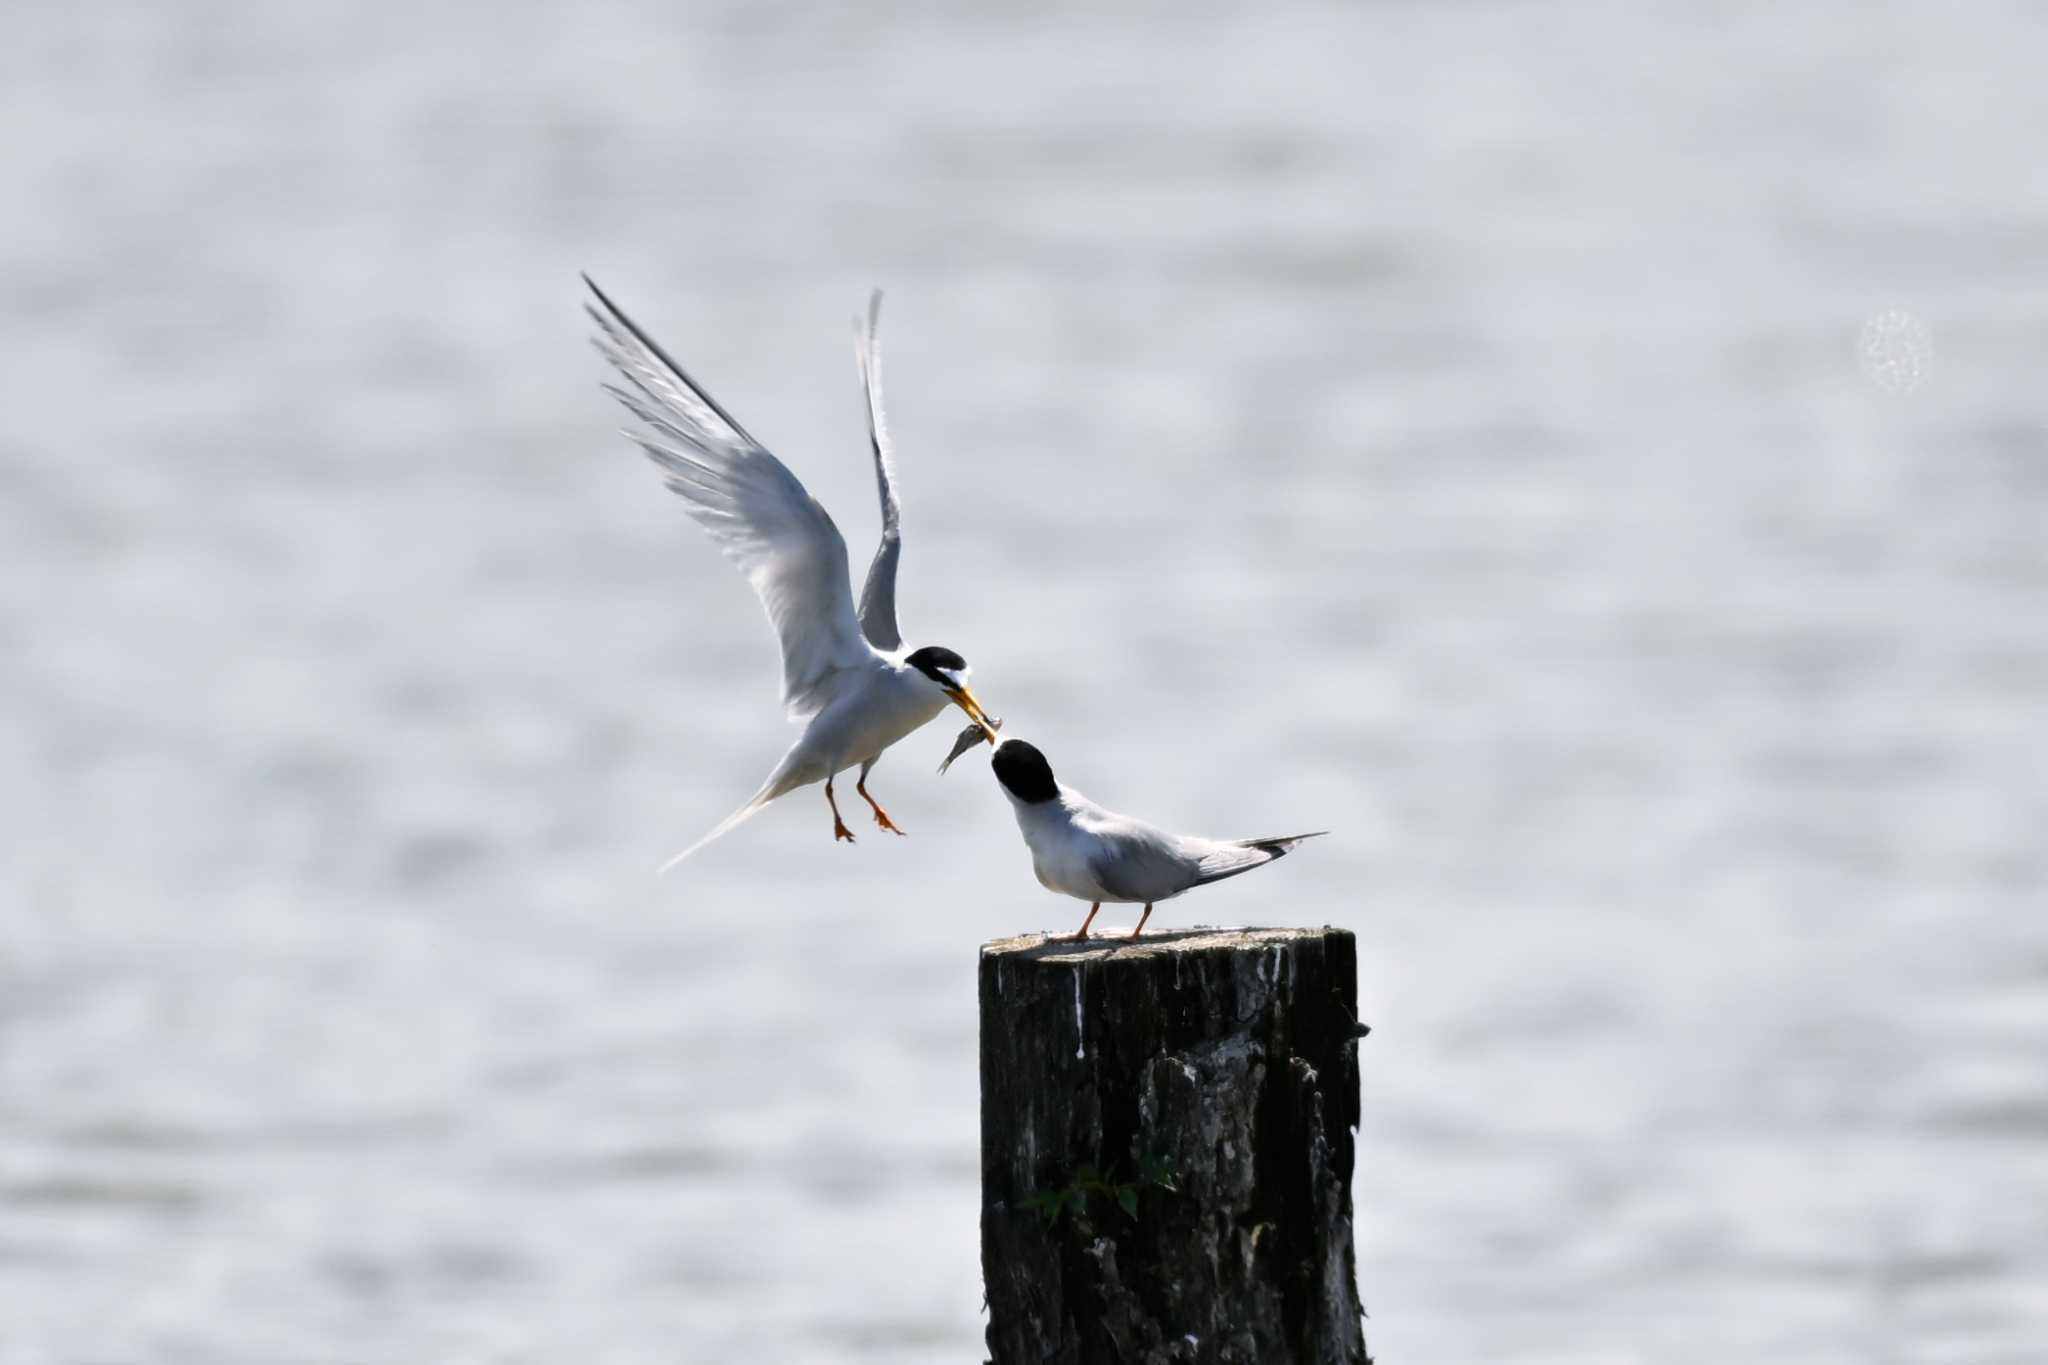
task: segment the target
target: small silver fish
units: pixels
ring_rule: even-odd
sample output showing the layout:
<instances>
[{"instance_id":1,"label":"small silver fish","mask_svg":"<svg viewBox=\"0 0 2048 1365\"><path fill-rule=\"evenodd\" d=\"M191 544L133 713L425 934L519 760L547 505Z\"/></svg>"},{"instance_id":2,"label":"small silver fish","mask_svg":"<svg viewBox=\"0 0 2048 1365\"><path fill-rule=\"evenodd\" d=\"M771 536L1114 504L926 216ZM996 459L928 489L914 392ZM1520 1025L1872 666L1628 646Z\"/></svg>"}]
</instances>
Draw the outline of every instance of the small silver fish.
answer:
<instances>
[{"instance_id":1,"label":"small silver fish","mask_svg":"<svg viewBox=\"0 0 2048 1365\"><path fill-rule=\"evenodd\" d=\"M958 735L949 754L937 771L943 776L953 762L978 744L988 742L987 736L978 724L970 724ZM1002 718L990 717L990 726L998 731L1003 726Z\"/></svg>"}]
</instances>

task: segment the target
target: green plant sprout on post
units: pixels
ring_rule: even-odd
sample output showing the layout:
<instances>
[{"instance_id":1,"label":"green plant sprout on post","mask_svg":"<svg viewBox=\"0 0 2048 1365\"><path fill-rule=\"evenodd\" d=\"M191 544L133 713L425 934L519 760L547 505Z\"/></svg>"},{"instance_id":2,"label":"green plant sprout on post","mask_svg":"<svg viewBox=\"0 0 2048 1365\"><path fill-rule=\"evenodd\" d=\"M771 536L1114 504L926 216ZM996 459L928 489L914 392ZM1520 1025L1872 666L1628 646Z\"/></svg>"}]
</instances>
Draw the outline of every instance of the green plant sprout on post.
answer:
<instances>
[{"instance_id":1,"label":"green plant sprout on post","mask_svg":"<svg viewBox=\"0 0 2048 1365\"><path fill-rule=\"evenodd\" d=\"M1037 1192L1025 1197L1021 1202L1024 1207L1039 1212L1049 1226L1057 1223L1063 1212L1072 1207L1078 1215L1087 1196L1093 1194L1109 1197L1129 1218L1138 1218L1140 1191L1145 1188L1177 1193L1171 1170L1163 1158L1148 1155L1141 1160L1137 1179L1129 1181L1116 1181L1114 1164L1106 1175L1090 1165L1082 1166L1068 1185L1058 1190Z\"/></svg>"}]
</instances>

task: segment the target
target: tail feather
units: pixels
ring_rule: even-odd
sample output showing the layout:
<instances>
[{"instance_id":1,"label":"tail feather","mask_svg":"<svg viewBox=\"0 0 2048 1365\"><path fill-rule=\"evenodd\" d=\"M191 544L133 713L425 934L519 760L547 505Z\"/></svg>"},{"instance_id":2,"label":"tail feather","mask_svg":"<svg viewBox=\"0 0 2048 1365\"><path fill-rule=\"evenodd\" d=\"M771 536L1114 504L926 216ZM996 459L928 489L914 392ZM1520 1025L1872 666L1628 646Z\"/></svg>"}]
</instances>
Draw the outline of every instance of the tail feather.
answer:
<instances>
[{"instance_id":1,"label":"tail feather","mask_svg":"<svg viewBox=\"0 0 2048 1365\"><path fill-rule=\"evenodd\" d=\"M1275 858L1283 856L1301 842L1316 837L1327 835L1331 831L1325 830L1293 835L1247 839L1235 841L1242 846L1263 849L1271 852Z\"/></svg>"},{"instance_id":2,"label":"tail feather","mask_svg":"<svg viewBox=\"0 0 2048 1365\"><path fill-rule=\"evenodd\" d=\"M765 807L769 798L756 798L727 817L708 833L661 865L656 875L665 875L695 853L746 821Z\"/></svg>"},{"instance_id":3,"label":"tail feather","mask_svg":"<svg viewBox=\"0 0 2048 1365\"><path fill-rule=\"evenodd\" d=\"M1302 841L1326 834L1330 831L1316 831L1294 835L1238 840L1221 843L1200 860L1198 886L1245 873L1283 857Z\"/></svg>"},{"instance_id":4,"label":"tail feather","mask_svg":"<svg viewBox=\"0 0 2048 1365\"><path fill-rule=\"evenodd\" d=\"M792 780L794 775L788 771L789 764L787 758L748 802L723 820L707 834L663 864L656 875L664 875L695 853L749 819L774 800L801 783Z\"/></svg>"}]
</instances>

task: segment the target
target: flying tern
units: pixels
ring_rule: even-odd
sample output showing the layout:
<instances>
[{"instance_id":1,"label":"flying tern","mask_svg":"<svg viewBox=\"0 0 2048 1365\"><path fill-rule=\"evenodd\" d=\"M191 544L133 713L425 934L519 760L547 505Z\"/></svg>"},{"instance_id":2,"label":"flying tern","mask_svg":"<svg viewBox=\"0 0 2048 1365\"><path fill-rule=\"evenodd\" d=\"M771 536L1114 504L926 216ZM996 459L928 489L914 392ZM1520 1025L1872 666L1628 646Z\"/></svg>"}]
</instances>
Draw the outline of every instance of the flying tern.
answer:
<instances>
[{"instance_id":1,"label":"flying tern","mask_svg":"<svg viewBox=\"0 0 2048 1365\"><path fill-rule=\"evenodd\" d=\"M856 323L856 354L865 392L869 439L878 483L883 531L855 612L845 542L830 516L783 463L758 442L586 275L596 303L586 308L600 330L594 342L628 384L605 386L640 422L627 432L662 471L667 485L753 585L781 639L783 700L789 720L806 722L804 731L748 802L663 867L665 871L797 787L823 781L836 839L853 841L834 798L833 778L859 764L856 786L882 830L903 834L864 784L883 751L933 719L951 702L962 709L991 743L996 729L967 684L970 670L960 654L941 645L904 649L895 609L901 539L892 452L884 423L876 336L881 293L872 295L864 324Z\"/></svg>"},{"instance_id":2,"label":"flying tern","mask_svg":"<svg viewBox=\"0 0 2048 1365\"><path fill-rule=\"evenodd\" d=\"M1012 805L1039 882L1046 888L1092 904L1073 941L1083 941L1102 903L1142 903L1145 910L1129 937L1137 940L1156 902L1176 897L1194 888L1244 873L1278 860L1303 841L1328 831L1268 838L1219 840L1172 834L1141 821L1108 810L1057 781L1044 755L1031 743L1011 737L996 744L991 762L995 774Z\"/></svg>"}]
</instances>

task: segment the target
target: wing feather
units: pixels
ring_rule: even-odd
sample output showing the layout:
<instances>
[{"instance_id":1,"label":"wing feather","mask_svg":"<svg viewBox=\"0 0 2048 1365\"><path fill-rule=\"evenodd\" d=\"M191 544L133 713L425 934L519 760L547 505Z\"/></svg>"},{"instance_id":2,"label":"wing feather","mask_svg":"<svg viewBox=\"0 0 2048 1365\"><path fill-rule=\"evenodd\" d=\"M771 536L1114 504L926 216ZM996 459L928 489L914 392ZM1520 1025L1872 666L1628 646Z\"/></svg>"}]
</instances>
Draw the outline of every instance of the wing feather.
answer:
<instances>
[{"instance_id":1,"label":"wing feather","mask_svg":"<svg viewBox=\"0 0 2048 1365\"><path fill-rule=\"evenodd\" d=\"M1163 831L1127 817L1108 816L1092 829L1098 848L1089 860L1089 868L1101 888L1116 900L1134 902L1151 902L1177 895L1196 884L1197 872L1193 859L1182 856L1175 839Z\"/></svg>"},{"instance_id":2,"label":"wing feather","mask_svg":"<svg viewBox=\"0 0 2048 1365\"><path fill-rule=\"evenodd\" d=\"M879 289L872 292L865 321L856 320L856 357L864 389L871 449L875 466L883 533L865 580L860 599L859 623L871 645L881 650L898 650L902 643L896 608L896 579L901 550L900 508L896 491L893 449L887 433L882 399L878 325L882 294Z\"/></svg>"},{"instance_id":3,"label":"wing feather","mask_svg":"<svg viewBox=\"0 0 2048 1365\"><path fill-rule=\"evenodd\" d=\"M1323 835L1329 831L1319 831L1304 834L1213 843L1202 841L1206 846L1198 861L1198 885L1225 879L1254 869L1283 857L1302 841Z\"/></svg>"},{"instance_id":4,"label":"wing feather","mask_svg":"<svg viewBox=\"0 0 2048 1365\"><path fill-rule=\"evenodd\" d=\"M1165 899L1193 888L1239 875L1282 858L1302 841L1322 833L1233 841L1174 836L1138 821L1125 820L1120 828L1097 830L1100 850L1089 863L1098 883L1105 891L1122 900L1147 902Z\"/></svg>"},{"instance_id":5,"label":"wing feather","mask_svg":"<svg viewBox=\"0 0 2048 1365\"><path fill-rule=\"evenodd\" d=\"M601 331L595 344L631 387L605 386L642 425L626 433L662 471L664 481L753 586L779 636L783 663L783 701L792 720L813 715L831 701L845 672L872 658L854 612L846 545L831 518L783 463L762 446L591 281L584 277L601 306L587 309Z\"/></svg>"}]
</instances>

